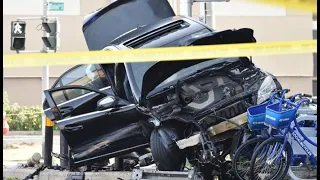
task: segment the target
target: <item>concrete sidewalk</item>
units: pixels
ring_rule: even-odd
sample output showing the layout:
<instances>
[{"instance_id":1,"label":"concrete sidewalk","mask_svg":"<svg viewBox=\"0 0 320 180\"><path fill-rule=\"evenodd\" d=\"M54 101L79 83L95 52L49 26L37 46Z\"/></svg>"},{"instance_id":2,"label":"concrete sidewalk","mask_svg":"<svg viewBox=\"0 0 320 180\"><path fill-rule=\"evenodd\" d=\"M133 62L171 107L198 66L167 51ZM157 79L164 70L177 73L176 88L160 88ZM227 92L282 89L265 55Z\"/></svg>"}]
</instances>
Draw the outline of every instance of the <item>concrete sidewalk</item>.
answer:
<instances>
[{"instance_id":1,"label":"concrete sidewalk","mask_svg":"<svg viewBox=\"0 0 320 180\"><path fill-rule=\"evenodd\" d=\"M42 142L42 136L40 135L13 135L9 136L4 136L3 139L3 148L5 148L8 146L12 145L29 144L41 144ZM60 136L58 135L54 135L53 138L53 145L60 145Z\"/></svg>"},{"instance_id":2,"label":"concrete sidewalk","mask_svg":"<svg viewBox=\"0 0 320 180\"><path fill-rule=\"evenodd\" d=\"M42 131L9 131L9 132L8 134L3 136L4 137L6 137L16 135L41 135L42 133ZM53 134L55 135L59 135L60 133L60 131L54 131Z\"/></svg>"},{"instance_id":3,"label":"concrete sidewalk","mask_svg":"<svg viewBox=\"0 0 320 180\"><path fill-rule=\"evenodd\" d=\"M132 172L86 172L85 175L85 180L130 180L131 178ZM62 171L47 169L43 171L38 175L40 176L34 176L34 180L61 180L66 179L68 175L68 171ZM36 170L37 169L3 169L3 175L4 179L9 178L23 179Z\"/></svg>"}]
</instances>

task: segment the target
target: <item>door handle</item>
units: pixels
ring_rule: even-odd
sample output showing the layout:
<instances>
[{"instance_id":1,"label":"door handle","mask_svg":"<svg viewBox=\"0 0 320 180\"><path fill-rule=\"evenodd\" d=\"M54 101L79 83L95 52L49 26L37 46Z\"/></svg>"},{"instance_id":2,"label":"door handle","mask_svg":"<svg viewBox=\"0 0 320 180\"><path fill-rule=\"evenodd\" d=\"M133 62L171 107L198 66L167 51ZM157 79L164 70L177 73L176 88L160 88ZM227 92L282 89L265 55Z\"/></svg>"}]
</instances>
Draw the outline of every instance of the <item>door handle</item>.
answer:
<instances>
[{"instance_id":1,"label":"door handle","mask_svg":"<svg viewBox=\"0 0 320 180\"><path fill-rule=\"evenodd\" d=\"M83 129L83 126L82 125L78 125L74 126L70 125L71 126L66 126L65 125L64 130L70 132L78 131Z\"/></svg>"}]
</instances>

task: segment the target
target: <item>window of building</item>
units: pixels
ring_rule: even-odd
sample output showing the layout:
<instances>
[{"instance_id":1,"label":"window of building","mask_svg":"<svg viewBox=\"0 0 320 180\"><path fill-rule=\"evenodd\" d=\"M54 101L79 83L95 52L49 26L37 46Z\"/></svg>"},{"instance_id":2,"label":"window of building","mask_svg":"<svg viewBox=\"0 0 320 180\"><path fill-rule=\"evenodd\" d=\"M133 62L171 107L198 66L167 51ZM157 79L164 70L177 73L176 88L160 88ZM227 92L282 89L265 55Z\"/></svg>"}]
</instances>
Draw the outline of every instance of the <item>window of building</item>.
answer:
<instances>
[{"instance_id":1,"label":"window of building","mask_svg":"<svg viewBox=\"0 0 320 180\"><path fill-rule=\"evenodd\" d=\"M312 85L313 92L313 96L317 96L317 80L313 80Z\"/></svg>"},{"instance_id":2,"label":"window of building","mask_svg":"<svg viewBox=\"0 0 320 180\"><path fill-rule=\"evenodd\" d=\"M208 3L204 3L205 15L205 24L206 24L211 27L212 27L212 4L207 2Z\"/></svg>"},{"instance_id":3,"label":"window of building","mask_svg":"<svg viewBox=\"0 0 320 180\"><path fill-rule=\"evenodd\" d=\"M313 14L313 21L317 21L317 14Z\"/></svg>"}]
</instances>

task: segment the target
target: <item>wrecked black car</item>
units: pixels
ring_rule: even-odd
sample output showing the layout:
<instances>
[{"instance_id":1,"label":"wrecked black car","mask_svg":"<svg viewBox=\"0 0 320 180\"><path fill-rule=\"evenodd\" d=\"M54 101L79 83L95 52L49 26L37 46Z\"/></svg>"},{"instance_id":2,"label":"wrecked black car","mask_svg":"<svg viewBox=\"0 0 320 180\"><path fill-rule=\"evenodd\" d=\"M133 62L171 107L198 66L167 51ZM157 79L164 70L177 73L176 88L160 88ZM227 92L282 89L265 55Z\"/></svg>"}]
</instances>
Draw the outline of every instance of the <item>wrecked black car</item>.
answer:
<instances>
[{"instance_id":1,"label":"wrecked black car","mask_svg":"<svg viewBox=\"0 0 320 180\"><path fill-rule=\"evenodd\" d=\"M185 61L78 65L64 73L49 90L45 91L46 100L43 106L46 116L55 122L61 131L70 147L71 154L70 161L73 167L93 164L99 162L103 165L109 158L129 155L134 152L139 157L148 153L146 149L150 146L153 158L159 170L179 171L184 169L187 158L191 165L197 168L207 177L211 176L213 170L228 172L228 162L212 163L221 154L225 156L233 153L230 147L234 147L234 138L239 131L235 128L226 130L217 136L216 125L240 116L246 112L247 107L264 102L268 99L273 89L280 89L281 85L274 76L256 67L249 57L238 57ZM207 45L241 43L254 43L253 30L247 29L215 31L200 22L185 17L175 16L168 6L167 1L150 1L144 0L130 1L120 0L91 14L85 22L83 28L85 37L89 50L124 50L142 48ZM141 3L152 9L160 4L155 3L166 2L160 7L167 7L167 11L145 12L154 15L147 18L133 18L139 16L127 8L135 9L137 4ZM131 16L131 23L127 24L114 25L117 18L124 20ZM130 16L117 14L124 9L132 13ZM221 169L225 163L226 169Z\"/></svg>"}]
</instances>

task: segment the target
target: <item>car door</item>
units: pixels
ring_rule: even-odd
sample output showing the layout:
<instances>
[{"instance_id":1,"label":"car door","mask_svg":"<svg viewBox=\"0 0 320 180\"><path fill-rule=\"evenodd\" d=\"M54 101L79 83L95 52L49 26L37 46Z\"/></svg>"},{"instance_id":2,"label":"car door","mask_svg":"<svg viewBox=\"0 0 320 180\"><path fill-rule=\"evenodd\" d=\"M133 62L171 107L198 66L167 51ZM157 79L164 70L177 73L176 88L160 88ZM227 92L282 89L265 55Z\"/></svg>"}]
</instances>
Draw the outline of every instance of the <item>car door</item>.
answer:
<instances>
[{"instance_id":1,"label":"car door","mask_svg":"<svg viewBox=\"0 0 320 180\"><path fill-rule=\"evenodd\" d=\"M74 86L75 83L68 83L70 85L53 88L44 92L49 108L46 113L51 112L56 124L64 136L71 150L72 157L72 161L75 166L79 166L85 163L87 164L101 159L113 157L144 148L148 145L151 128L148 129L147 116L138 112L134 105L125 100L119 98L119 102L116 107L110 106L103 109L97 110L97 102L107 95L113 98L115 94L110 86L111 91L101 91L96 84L97 80L89 82L85 81L84 73L73 73L73 71L77 71L82 68L72 70L69 76L61 76L61 82L80 82L85 83L81 86ZM88 95L93 99L86 100ZM79 80L69 80L73 77ZM62 100L69 98L67 102ZM90 82L91 85L87 86Z\"/></svg>"},{"instance_id":2,"label":"car door","mask_svg":"<svg viewBox=\"0 0 320 180\"><path fill-rule=\"evenodd\" d=\"M90 64L88 65L78 65L70 69L60 76L60 77L54 84L51 88L57 88L70 85L80 85L91 88L100 90L106 92L110 94L114 94L108 75L104 70L101 65L96 65ZM72 116L81 114L95 110L94 106L101 97L99 94L85 90L64 90L62 91L57 91L52 94L55 101L60 108L63 117ZM49 109L49 106L46 99L43 105L43 109L47 117L53 121L55 120L54 116Z\"/></svg>"}]
</instances>

